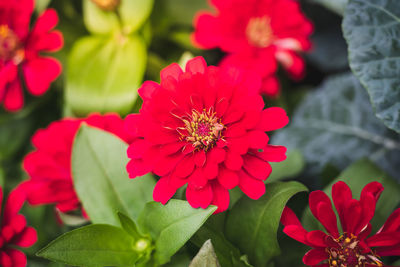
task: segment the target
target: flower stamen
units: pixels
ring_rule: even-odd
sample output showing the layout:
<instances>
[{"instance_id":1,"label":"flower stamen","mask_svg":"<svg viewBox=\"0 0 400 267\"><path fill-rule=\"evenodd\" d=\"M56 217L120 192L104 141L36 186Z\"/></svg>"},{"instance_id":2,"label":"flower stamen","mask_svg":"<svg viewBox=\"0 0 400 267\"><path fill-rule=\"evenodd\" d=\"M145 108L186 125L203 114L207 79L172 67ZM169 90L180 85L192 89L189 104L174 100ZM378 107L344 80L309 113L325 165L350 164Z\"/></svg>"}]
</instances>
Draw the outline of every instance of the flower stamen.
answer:
<instances>
[{"instance_id":1,"label":"flower stamen","mask_svg":"<svg viewBox=\"0 0 400 267\"><path fill-rule=\"evenodd\" d=\"M24 58L24 50L21 48L21 44L19 39L17 35L6 25L0 25L0 59L1 61L5 61L12 60L15 64L19 64Z\"/></svg>"},{"instance_id":2,"label":"flower stamen","mask_svg":"<svg viewBox=\"0 0 400 267\"><path fill-rule=\"evenodd\" d=\"M266 16L262 17L255 17L250 19L247 25L246 30L246 36L249 42L253 45L257 47L264 48L270 46L273 41L273 34L272 29L270 24L270 20L271 19Z\"/></svg>"},{"instance_id":3,"label":"flower stamen","mask_svg":"<svg viewBox=\"0 0 400 267\"><path fill-rule=\"evenodd\" d=\"M178 133L182 136L182 139L192 143L195 148L207 150L215 145L216 141L222 138L221 132L224 128L224 126L219 119L215 116L217 112L215 112L210 108L207 112L204 108L202 113L198 112L197 110L193 110L191 116L189 116L189 119L182 119L185 126L184 128L177 128ZM186 130L186 134L181 132L182 129Z\"/></svg>"}]
</instances>

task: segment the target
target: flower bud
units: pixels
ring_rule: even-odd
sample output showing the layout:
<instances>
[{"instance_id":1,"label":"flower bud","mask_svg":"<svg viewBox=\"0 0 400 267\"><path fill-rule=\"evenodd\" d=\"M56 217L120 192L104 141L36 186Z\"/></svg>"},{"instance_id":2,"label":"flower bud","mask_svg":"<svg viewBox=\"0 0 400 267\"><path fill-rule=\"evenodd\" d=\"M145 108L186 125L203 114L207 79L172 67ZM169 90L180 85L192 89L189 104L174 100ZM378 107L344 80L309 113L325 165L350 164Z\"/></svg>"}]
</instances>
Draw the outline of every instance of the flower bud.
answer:
<instances>
[{"instance_id":1,"label":"flower bud","mask_svg":"<svg viewBox=\"0 0 400 267\"><path fill-rule=\"evenodd\" d=\"M90 0L94 3L101 9L105 11L114 11L117 9L120 4L121 0Z\"/></svg>"}]
</instances>

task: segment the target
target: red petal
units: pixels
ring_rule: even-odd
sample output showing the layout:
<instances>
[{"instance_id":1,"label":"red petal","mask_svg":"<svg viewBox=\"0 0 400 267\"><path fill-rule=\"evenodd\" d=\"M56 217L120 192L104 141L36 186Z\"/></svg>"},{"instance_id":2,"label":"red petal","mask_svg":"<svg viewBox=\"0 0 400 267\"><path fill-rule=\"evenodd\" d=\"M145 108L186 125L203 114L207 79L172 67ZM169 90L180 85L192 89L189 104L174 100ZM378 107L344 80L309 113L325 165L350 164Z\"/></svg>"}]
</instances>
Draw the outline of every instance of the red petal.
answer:
<instances>
[{"instance_id":1,"label":"red petal","mask_svg":"<svg viewBox=\"0 0 400 267\"><path fill-rule=\"evenodd\" d=\"M247 133L247 135L249 142L249 147L254 149L263 148L266 146L267 146L269 140L268 136L265 132L259 131L251 131Z\"/></svg>"},{"instance_id":2,"label":"red petal","mask_svg":"<svg viewBox=\"0 0 400 267\"><path fill-rule=\"evenodd\" d=\"M303 263L306 265L313 266L319 264L320 262L325 260L329 258L329 256L325 250L323 249L317 248L319 249L313 249L309 251L304 255L303 259Z\"/></svg>"},{"instance_id":3,"label":"red petal","mask_svg":"<svg viewBox=\"0 0 400 267\"><path fill-rule=\"evenodd\" d=\"M225 159L226 153L225 149L220 148L216 147L213 147L207 154L207 160L212 161L218 163L223 162Z\"/></svg>"},{"instance_id":4,"label":"red petal","mask_svg":"<svg viewBox=\"0 0 400 267\"><path fill-rule=\"evenodd\" d=\"M27 264L27 260L25 254L18 250L14 249L7 249L6 252L10 257L12 262L12 267L25 267Z\"/></svg>"},{"instance_id":5,"label":"red petal","mask_svg":"<svg viewBox=\"0 0 400 267\"><path fill-rule=\"evenodd\" d=\"M62 68L60 63L56 59L48 57L40 57L35 59L27 61L23 65L23 71L28 91L32 94L36 96L41 95L47 91L51 83L60 75Z\"/></svg>"},{"instance_id":6,"label":"red petal","mask_svg":"<svg viewBox=\"0 0 400 267\"><path fill-rule=\"evenodd\" d=\"M278 79L274 76L270 76L263 79L262 84L260 91L261 94L264 94L272 98L277 98L280 94L280 87Z\"/></svg>"},{"instance_id":7,"label":"red petal","mask_svg":"<svg viewBox=\"0 0 400 267\"><path fill-rule=\"evenodd\" d=\"M243 162L243 158L237 153L229 150L226 156L225 162L224 163L226 167L232 170L239 170L242 168Z\"/></svg>"},{"instance_id":8,"label":"red petal","mask_svg":"<svg viewBox=\"0 0 400 267\"><path fill-rule=\"evenodd\" d=\"M320 202L318 205L317 209L318 213L318 219L325 228L333 237L338 238L339 236L336 216L332 208L332 205L325 202Z\"/></svg>"},{"instance_id":9,"label":"red petal","mask_svg":"<svg viewBox=\"0 0 400 267\"><path fill-rule=\"evenodd\" d=\"M262 147L262 152L256 151L254 152L257 156L266 161L271 162L280 162L285 160L286 158L286 151L287 151L286 147L282 146L278 146L268 145L263 148Z\"/></svg>"},{"instance_id":10,"label":"red petal","mask_svg":"<svg viewBox=\"0 0 400 267\"><path fill-rule=\"evenodd\" d=\"M285 226L293 225L302 227L301 223L295 214L289 207L285 206L285 207L281 216L280 222Z\"/></svg>"},{"instance_id":11,"label":"red petal","mask_svg":"<svg viewBox=\"0 0 400 267\"><path fill-rule=\"evenodd\" d=\"M194 208L198 208L200 207L204 209L208 207L210 205L213 198L213 192L211 187L208 183L206 186L200 189L195 189L190 186L188 186L186 192L186 196L187 200L192 207Z\"/></svg>"},{"instance_id":12,"label":"red petal","mask_svg":"<svg viewBox=\"0 0 400 267\"><path fill-rule=\"evenodd\" d=\"M319 230L315 230L310 232L307 234L307 241L314 247L326 247L327 245L325 241L327 237L327 234Z\"/></svg>"},{"instance_id":13,"label":"red petal","mask_svg":"<svg viewBox=\"0 0 400 267\"><path fill-rule=\"evenodd\" d=\"M29 247L33 245L37 240L37 234L35 229L31 227L26 227L23 232L17 236L16 240L13 243L18 246L23 247Z\"/></svg>"},{"instance_id":14,"label":"red petal","mask_svg":"<svg viewBox=\"0 0 400 267\"><path fill-rule=\"evenodd\" d=\"M196 166L201 167L203 167L206 161L206 152L205 154L204 150L201 150L196 153L195 153L194 157L194 161L196 165Z\"/></svg>"},{"instance_id":15,"label":"red petal","mask_svg":"<svg viewBox=\"0 0 400 267\"><path fill-rule=\"evenodd\" d=\"M213 179L217 177L218 175L219 168L217 163L213 162L214 161L207 160L205 166L204 165L203 170L204 176L208 179Z\"/></svg>"},{"instance_id":16,"label":"red petal","mask_svg":"<svg viewBox=\"0 0 400 267\"><path fill-rule=\"evenodd\" d=\"M227 189L231 189L235 187L239 184L239 177L237 173L237 172L229 170L229 169L222 167L221 167L219 171L218 177L218 181L221 185Z\"/></svg>"},{"instance_id":17,"label":"red petal","mask_svg":"<svg viewBox=\"0 0 400 267\"><path fill-rule=\"evenodd\" d=\"M192 72L190 73L195 74L199 73L204 74L207 67L207 64L203 57L202 57L198 56L200 57L196 57L188 61L186 65L186 72Z\"/></svg>"},{"instance_id":18,"label":"red petal","mask_svg":"<svg viewBox=\"0 0 400 267\"><path fill-rule=\"evenodd\" d=\"M4 108L9 111L16 111L20 110L23 106L24 105L24 101L23 94L20 82L16 79L8 85L8 86L5 93L4 104Z\"/></svg>"},{"instance_id":19,"label":"red petal","mask_svg":"<svg viewBox=\"0 0 400 267\"><path fill-rule=\"evenodd\" d=\"M213 205L215 205L219 208L214 212L217 213L222 212L228 209L230 200L229 191L217 183L213 183L212 185L213 193L213 199L211 203Z\"/></svg>"},{"instance_id":20,"label":"red petal","mask_svg":"<svg viewBox=\"0 0 400 267\"><path fill-rule=\"evenodd\" d=\"M195 189L204 187L208 182L208 181L207 177L206 179L202 170L203 169L198 168L189 176L188 180L188 184Z\"/></svg>"},{"instance_id":21,"label":"red petal","mask_svg":"<svg viewBox=\"0 0 400 267\"><path fill-rule=\"evenodd\" d=\"M266 109L262 111L262 114L261 119L257 128L263 131L273 131L282 128L288 124L289 120L284 109L277 107L272 107Z\"/></svg>"},{"instance_id":22,"label":"red petal","mask_svg":"<svg viewBox=\"0 0 400 267\"><path fill-rule=\"evenodd\" d=\"M14 267L13 264L11 257L4 252L5 251L0 251L0 266L5 267Z\"/></svg>"},{"instance_id":23,"label":"red petal","mask_svg":"<svg viewBox=\"0 0 400 267\"><path fill-rule=\"evenodd\" d=\"M193 172L194 166L194 157L190 155L186 155L176 166L174 171L174 175L175 175L178 177L183 178L188 176Z\"/></svg>"},{"instance_id":24,"label":"red petal","mask_svg":"<svg viewBox=\"0 0 400 267\"><path fill-rule=\"evenodd\" d=\"M160 202L165 205L168 201L175 193L177 189L174 188L170 183L170 179L167 177L162 177L156 184L156 185L153 192L153 197L154 201Z\"/></svg>"},{"instance_id":25,"label":"red petal","mask_svg":"<svg viewBox=\"0 0 400 267\"><path fill-rule=\"evenodd\" d=\"M251 175L255 178L263 180L266 180L272 171L272 167L266 162L254 156L248 155L244 155L246 156L243 156L244 161L243 168Z\"/></svg>"},{"instance_id":26,"label":"red petal","mask_svg":"<svg viewBox=\"0 0 400 267\"><path fill-rule=\"evenodd\" d=\"M180 66L176 63L173 63L161 70L160 75L162 81L167 79L169 77L174 78L172 79L178 80L180 75L183 73L183 72Z\"/></svg>"},{"instance_id":27,"label":"red petal","mask_svg":"<svg viewBox=\"0 0 400 267\"><path fill-rule=\"evenodd\" d=\"M284 226L283 232L290 237L304 244L309 245L309 244L306 237L308 232L301 226L295 225L289 225L285 227Z\"/></svg>"},{"instance_id":28,"label":"red petal","mask_svg":"<svg viewBox=\"0 0 400 267\"><path fill-rule=\"evenodd\" d=\"M23 187L18 187L11 191L10 193L5 204L3 215L3 225L7 225L20 210L22 207L26 199L26 194Z\"/></svg>"},{"instance_id":29,"label":"red petal","mask_svg":"<svg viewBox=\"0 0 400 267\"><path fill-rule=\"evenodd\" d=\"M355 229L361 217L362 209L361 211L361 206L358 200L352 199L351 201L347 203L344 216L344 223L343 228L347 233L351 233L356 235Z\"/></svg>"},{"instance_id":30,"label":"red petal","mask_svg":"<svg viewBox=\"0 0 400 267\"><path fill-rule=\"evenodd\" d=\"M379 198L384 189L382 185L378 182L375 181L368 184L364 187L361 193L361 197L365 194L371 193L374 197L377 202Z\"/></svg>"},{"instance_id":31,"label":"red petal","mask_svg":"<svg viewBox=\"0 0 400 267\"><path fill-rule=\"evenodd\" d=\"M376 234L368 238L366 241L369 247L377 247L392 246L400 244L400 232L389 232L385 233L382 233Z\"/></svg>"},{"instance_id":32,"label":"red petal","mask_svg":"<svg viewBox=\"0 0 400 267\"><path fill-rule=\"evenodd\" d=\"M156 175L160 176L164 176L171 172L182 158L184 156L179 152L175 154L162 157L153 170Z\"/></svg>"},{"instance_id":33,"label":"red petal","mask_svg":"<svg viewBox=\"0 0 400 267\"><path fill-rule=\"evenodd\" d=\"M255 179L251 177L243 171L240 171L239 176L239 185L240 189L250 198L253 199L257 199L261 197L265 192L265 184L261 181L257 179Z\"/></svg>"},{"instance_id":34,"label":"red petal","mask_svg":"<svg viewBox=\"0 0 400 267\"><path fill-rule=\"evenodd\" d=\"M143 100L149 100L151 99L153 94L155 91L160 89L160 85L153 81L145 81L142 85L138 90L139 95L140 95ZM130 116L132 115L127 115Z\"/></svg>"},{"instance_id":35,"label":"red petal","mask_svg":"<svg viewBox=\"0 0 400 267\"><path fill-rule=\"evenodd\" d=\"M141 159L133 159L129 161L126 167L127 172L129 173L129 177L131 178L135 178L139 176L142 176L152 171L152 166L147 162Z\"/></svg>"},{"instance_id":36,"label":"red petal","mask_svg":"<svg viewBox=\"0 0 400 267\"><path fill-rule=\"evenodd\" d=\"M398 208L392 213L386 221L382 228L381 232L391 232L400 231L400 208Z\"/></svg>"},{"instance_id":37,"label":"red petal","mask_svg":"<svg viewBox=\"0 0 400 267\"><path fill-rule=\"evenodd\" d=\"M347 185L347 184L342 181L339 181L332 186L332 199L333 201L339 216L342 226L344 226L345 225L344 216L346 204L352 199L352 193L350 189ZM346 231L346 228L342 230Z\"/></svg>"},{"instance_id":38,"label":"red petal","mask_svg":"<svg viewBox=\"0 0 400 267\"><path fill-rule=\"evenodd\" d=\"M32 31L35 34L40 34L45 33L51 30L57 25L58 21L58 17L57 12L53 9L47 9L38 17Z\"/></svg>"}]
</instances>

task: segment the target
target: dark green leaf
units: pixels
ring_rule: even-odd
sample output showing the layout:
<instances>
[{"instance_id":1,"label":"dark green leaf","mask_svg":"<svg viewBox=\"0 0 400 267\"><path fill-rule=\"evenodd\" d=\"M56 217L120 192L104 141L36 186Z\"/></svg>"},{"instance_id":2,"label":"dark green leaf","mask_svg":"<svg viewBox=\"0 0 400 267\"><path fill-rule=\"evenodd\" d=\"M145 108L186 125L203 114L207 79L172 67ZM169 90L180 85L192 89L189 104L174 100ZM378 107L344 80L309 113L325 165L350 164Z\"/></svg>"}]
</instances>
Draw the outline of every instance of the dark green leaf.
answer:
<instances>
[{"instance_id":1,"label":"dark green leaf","mask_svg":"<svg viewBox=\"0 0 400 267\"><path fill-rule=\"evenodd\" d=\"M207 219L216 209L216 207L212 206L205 209L194 209L186 201L171 199L165 206L157 202L151 202L147 204L138 219L139 226L144 233L149 233L156 242L155 246L156 250L154 256L156 260L159 264L163 264L169 261L170 257L177 252L204 223Z\"/></svg>"},{"instance_id":2,"label":"dark green leaf","mask_svg":"<svg viewBox=\"0 0 400 267\"><path fill-rule=\"evenodd\" d=\"M220 267L220 266L212 244L211 240L209 239L203 244L198 253L193 259L189 266L190 267L205 267L203 266L212 267Z\"/></svg>"},{"instance_id":3,"label":"dark green leaf","mask_svg":"<svg viewBox=\"0 0 400 267\"><path fill-rule=\"evenodd\" d=\"M80 266L132 266L138 258L138 254L133 250L134 240L126 232L119 228L109 225L95 224L76 229L59 237L37 253L37 256L43 257L53 261L56 261L71 265Z\"/></svg>"},{"instance_id":4,"label":"dark green leaf","mask_svg":"<svg viewBox=\"0 0 400 267\"><path fill-rule=\"evenodd\" d=\"M72 171L74 179L74 183L76 191L82 203L92 222L97 223L106 223L118 226L120 225L117 211L121 211L133 218L136 218L147 202L152 199L152 192L155 182L151 175L129 179L125 167L128 161L126 156L126 152L128 145L119 138L114 135L98 129L93 128L83 125L77 133L73 147L72 158Z\"/></svg>"},{"instance_id":5,"label":"dark green leaf","mask_svg":"<svg viewBox=\"0 0 400 267\"><path fill-rule=\"evenodd\" d=\"M229 214L227 219L226 228L226 232L228 239L232 241L240 250L248 256L250 263L256 266L265 266L272 258L280 253L277 237L277 233L280 219L283 209L289 199L297 193L308 190L305 186L295 181L289 182L276 182L267 185L265 194L259 200L254 200L244 197L237 202Z\"/></svg>"},{"instance_id":6,"label":"dark green leaf","mask_svg":"<svg viewBox=\"0 0 400 267\"><path fill-rule=\"evenodd\" d=\"M348 44L350 67L359 79L368 92L378 118L382 120L386 126L400 133L400 91L399 87L400 67L400 1L394 0L350 0L346 10L343 22L343 31Z\"/></svg>"},{"instance_id":7,"label":"dark green leaf","mask_svg":"<svg viewBox=\"0 0 400 267\"><path fill-rule=\"evenodd\" d=\"M282 180L282 179L294 177L298 175L303 171L305 164L305 162L303 156L299 150L291 150L287 155L287 157L285 161L276 163L274 162L270 163L271 166L273 171L266 181L268 183L270 183L278 180Z\"/></svg>"},{"instance_id":8,"label":"dark green leaf","mask_svg":"<svg viewBox=\"0 0 400 267\"><path fill-rule=\"evenodd\" d=\"M308 164L307 171L313 174L320 173L328 163L341 170L345 168L352 162L366 155L383 169L400 180L400 175L397 168L400 156L400 136L386 128L383 124L374 114L366 93L355 77L349 74L345 74L328 79L321 87L314 92L310 93L304 101L297 109L290 125L273 136L273 144L283 144L289 149L300 149Z\"/></svg>"},{"instance_id":9,"label":"dark green leaf","mask_svg":"<svg viewBox=\"0 0 400 267\"><path fill-rule=\"evenodd\" d=\"M325 187L324 192L331 196L331 189L333 184L339 181L344 181L351 189L353 194L353 198L359 199L359 196L364 186L369 183L375 181L381 182L385 189L381 195L375 210L375 215L371 222L374 230L378 230L397 206L400 202L400 185L370 161L366 159L362 159L353 164L344 171L333 181ZM322 229L322 227L313 216L308 208L307 208L303 216L304 226L310 230L319 228Z\"/></svg>"},{"instance_id":10,"label":"dark green leaf","mask_svg":"<svg viewBox=\"0 0 400 267\"><path fill-rule=\"evenodd\" d=\"M145 69L147 53L145 44L141 37L132 35L126 36L120 34L116 34L110 37L104 36L95 36L85 37L77 41L71 51L68 58L68 63L66 89L66 100L67 104L73 112L79 115L84 115L94 111L101 112L107 112L112 111L124 114L128 113L131 109L137 97L137 89L142 81Z\"/></svg>"},{"instance_id":11,"label":"dark green leaf","mask_svg":"<svg viewBox=\"0 0 400 267\"><path fill-rule=\"evenodd\" d=\"M153 0L123 0L117 9L121 20L120 22L116 13L108 11L103 11L90 0L84 0L83 2L84 18L85 24L88 30L96 34L110 34L114 31L119 31L122 25L122 32L129 34L139 29L149 16L153 5Z\"/></svg>"}]
</instances>

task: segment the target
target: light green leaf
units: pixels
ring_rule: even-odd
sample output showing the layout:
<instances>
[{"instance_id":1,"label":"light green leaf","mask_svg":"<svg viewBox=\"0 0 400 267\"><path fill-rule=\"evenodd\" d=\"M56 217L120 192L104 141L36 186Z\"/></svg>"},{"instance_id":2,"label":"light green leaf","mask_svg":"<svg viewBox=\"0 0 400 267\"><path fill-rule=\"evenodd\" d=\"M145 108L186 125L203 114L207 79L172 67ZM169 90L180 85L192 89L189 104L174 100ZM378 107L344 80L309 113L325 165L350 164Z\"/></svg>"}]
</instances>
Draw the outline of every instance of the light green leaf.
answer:
<instances>
[{"instance_id":1,"label":"light green leaf","mask_svg":"<svg viewBox=\"0 0 400 267\"><path fill-rule=\"evenodd\" d=\"M209 238L202 246L197 254L193 259L189 266L190 267L205 267L203 266L212 267L220 267L220 266L212 244L211 240Z\"/></svg>"},{"instance_id":2,"label":"light green leaf","mask_svg":"<svg viewBox=\"0 0 400 267\"><path fill-rule=\"evenodd\" d=\"M147 53L144 41L138 36L126 36L117 34L110 37L96 36L85 37L77 41L68 57L68 63L66 89L66 100L67 104L74 113L80 115L85 115L93 111L102 112L108 112L112 111L124 114L128 113L131 109L138 95L137 90L142 81L145 69Z\"/></svg>"},{"instance_id":3,"label":"light green leaf","mask_svg":"<svg viewBox=\"0 0 400 267\"><path fill-rule=\"evenodd\" d=\"M340 15L343 15L344 12L347 4L348 2L348 0L310 0L313 2L318 3L324 6L334 12ZM365 0L361 0L363 1Z\"/></svg>"},{"instance_id":4,"label":"light green leaf","mask_svg":"<svg viewBox=\"0 0 400 267\"><path fill-rule=\"evenodd\" d=\"M286 160L285 160L281 162L271 162L270 165L272 166L272 170L273 170L271 174L266 181L268 183L288 178L291 178L296 176L300 174L303 170L305 166L305 162L303 156L299 150L293 150L289 152L288 151Z\"/></svg>"},{"instance_id":5,"label":"light green leaf","mask_svg":"<svg viewBox=\"0 0 400 267\"><path fill-rule=\"evenodd\" d=\"M226 234L229 240L239 248L241 252L247 255L251 264L255 266L265 266L272 258L280 253L277 237L277 233L282 212L288 200L294 195L300 192L307 191L306 186L294 181L289 182L276 182L267 185L265 194L259 200L252 200L246 197L241 198L235 205L228 216L226 224Z\"/></svg>"},{"instance_id":6,"label":"light green leaf","mask_svg":"<svg viewBox=\"0 0 400 267\"><path fill-rule=\"evenodd\" d=\"M66 264L77 266L132 266L138 260L138 254L132 249L134 240L124 231L120 228L108 225L99 224L95 224L76 229L64 234L49 244L37 253L37 256Z\"/></svg>"},{"instance_id":7,"label":"light green leaf","mask_svg":"<svg viewBox=\"0 0 400 267\"><path fill-rule=\"evenodd\" d=\"M272 143L285 145L289 150L299 148L308 164L306 170L312 174L319 174L328 163L341 171L354 161L366 156L391 175L400 180L400 175L398 171L398 164L400 156L400 136L387 128L374 114L366 93L356 78L350 74L344 74L327 79L320 88L309 94L296 110L289 126L275 134L272 139Z\"/></svg>"},{"instance_id":8,"label":"light green leaf","mask_svg":"<svg viewBox=\"0 0 400 267\"><path fill-rule=\"evenodd\" d=\"M75 189L91 221L95 223L105 223L119 226L120 224L117 211L123 212L133 218L136 218L147 202L152 199L152 192L155 182L151 175L129 179L125 167L128 161L126 156L126 152L128 145L119 138L114 135L104 131L83 125L76 135L72 153L72 170Z\"/></svg>"},{"instance_id":9,"label":"light green leaf","mask_svg":"<svg viewBox=\"0 0 400 267\"><path fill-rule=\"evenodd\" d=\"M123 34L130 34L135 31L137 31L142 26L149 16L153 6L153 0L122 0L117 10L120 17L120 21L115 12L109 11L104 11L90 0L84 0L83 3L84 21L87 28L90 32L97 34L109 34L113 32L122 30Z\"/></svg>"},{"instance_id":10,"label":"light green leaf","mask_svg":"<svg viewBox=\"0 0 400 267\"><path fill-rule=\"evenodd\" d=\"M400 69L400 59L399 55L400 39L400 1L392 0L350 0L346 10L343 22L343 31L348 44L350 66L352 70L359 79L368 92L377 117L383 121L386 126L400 133L400 89L399 85Z\"/></svg>"},{"instance_id":11,"label":"light green leaf","mask_svg":"<svg viewBox=\"0 0 400 267\"><path fill-rule=\"evenodd\" d=\"M163 264L169 261L171 256L175 254L205 222L210 215L216 210L216 207L211 206L206 209L194 209L186 201L171 199L165 206L157 202L151 202L147 204L138 219L138 224L143 233L149 233L154 240L156 240L155 247L156 250L154 255L155 259L159 264Z\"/></svg>"},{"instance_id":12,"label":"light green leaf","mask_svg":"<svg viewBox=\"0 0 400 267\"><path fill-rule=\"evenodd\" d=\"M353 198L359 199L361 191L365 185L371 182L376 181L380 182L385 188L377 204L375 211L375 215L371 222L374 231L378 230L384 223L400 202L400 185L370 161L365 158L354 163L340 174L335 180L325 187L324 192L331 196L331 189L333 184L339 181L344 181L351 189L353 194ZM317 220L313 216L310 210L307 208L303 216L304 226L309 230L313 230L318 228L323 229Z\"/></svg>"}]
</instances>

